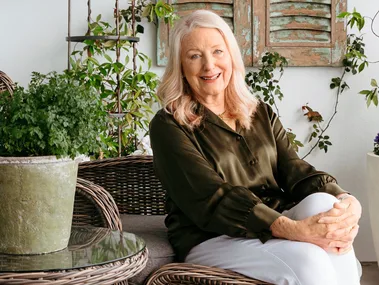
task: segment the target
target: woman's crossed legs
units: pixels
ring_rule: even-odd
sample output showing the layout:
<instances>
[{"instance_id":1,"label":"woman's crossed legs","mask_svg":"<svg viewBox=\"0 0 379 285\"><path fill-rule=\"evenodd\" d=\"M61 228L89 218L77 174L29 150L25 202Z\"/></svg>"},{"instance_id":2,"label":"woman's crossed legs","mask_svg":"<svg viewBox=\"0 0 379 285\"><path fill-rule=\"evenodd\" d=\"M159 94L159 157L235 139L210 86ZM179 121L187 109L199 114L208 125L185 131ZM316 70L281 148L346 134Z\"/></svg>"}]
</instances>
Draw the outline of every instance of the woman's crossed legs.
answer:
<instances>
[{"instance_id":1,"label":"woman's crossed legs","mask_svg":"<svg viewBox=\"0 0 379 285\"><path fill-rule=\"evenodd\" d=\"M217 267L232 270L253 278L279 285L359 285L359 276L354 249L345 254L339 255L327 252L318 246L309 243L277 239L270 240L263 244L257 239L234 238L223 235L204 242L193 248L184 261L191 263ZM297 205L282 214L292 219L299 220L329 210L337 200L334 196L324 193L316 193L307 197Z\"/></svg>"}]
</instances>

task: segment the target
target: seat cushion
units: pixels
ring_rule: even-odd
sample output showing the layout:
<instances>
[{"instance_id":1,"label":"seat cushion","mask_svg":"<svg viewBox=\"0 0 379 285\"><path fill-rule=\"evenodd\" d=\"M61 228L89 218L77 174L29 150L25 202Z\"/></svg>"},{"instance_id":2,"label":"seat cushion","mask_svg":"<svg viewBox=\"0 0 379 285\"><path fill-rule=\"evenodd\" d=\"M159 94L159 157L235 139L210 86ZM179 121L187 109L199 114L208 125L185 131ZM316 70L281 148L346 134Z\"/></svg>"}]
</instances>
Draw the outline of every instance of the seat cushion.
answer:
<instances>
[{"instance_id":1,"label":"seat cushion","mask_svg":"<svg viewBox=\"0 0 379 285\"><path fill-rule=\"evenodd\" d=\"M174 261L174 252L167 238L167 228L165 227L164 220L166 216L160 215L146 216L148 215L132 215L122 214L121 217L123 230L127 232L133 233L143 238L149 251L149 258L146 266L144 270L136 276L130 279L130 283L137 284L143 284L143 281L155 270L164 265Z\"/></svg>"}]
</instances>

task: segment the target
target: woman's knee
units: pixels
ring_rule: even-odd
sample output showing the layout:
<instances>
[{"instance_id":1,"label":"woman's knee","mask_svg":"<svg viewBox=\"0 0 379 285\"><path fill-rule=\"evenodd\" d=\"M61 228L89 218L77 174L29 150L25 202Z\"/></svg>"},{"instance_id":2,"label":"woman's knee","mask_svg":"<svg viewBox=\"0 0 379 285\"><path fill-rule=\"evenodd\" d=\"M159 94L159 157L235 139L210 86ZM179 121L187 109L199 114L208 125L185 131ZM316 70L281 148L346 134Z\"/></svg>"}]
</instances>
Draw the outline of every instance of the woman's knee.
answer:
<instances>
[{"instance_id":1,"label":"woman's knee","mask_svg":"<svg viewBox=\"0 0 379 285\"><path fill-rule=\"evenodd\" d=\"M330 210L333 206L334 203L340 201L336 197L330 194L326 193L315 193L310 195L305 198L297 205L294 208L293 215L294 213L293 219L300 220L304 219L311 216Z\"/></svg>"},{"instance_id":2,"label":"woman's knee","mask_svg":"<svg viewBox=\"0 0 379 285\"><path fill-rule=\"evenodd\" d=\"M301 285L318 285L323 284L334 285L338 284L336 272L327 252L321 248L315 245L311 244L305 244L302 250L293 251L293 257L294 262L291 267L291 269Z\"/></svg>"}]
</instances>

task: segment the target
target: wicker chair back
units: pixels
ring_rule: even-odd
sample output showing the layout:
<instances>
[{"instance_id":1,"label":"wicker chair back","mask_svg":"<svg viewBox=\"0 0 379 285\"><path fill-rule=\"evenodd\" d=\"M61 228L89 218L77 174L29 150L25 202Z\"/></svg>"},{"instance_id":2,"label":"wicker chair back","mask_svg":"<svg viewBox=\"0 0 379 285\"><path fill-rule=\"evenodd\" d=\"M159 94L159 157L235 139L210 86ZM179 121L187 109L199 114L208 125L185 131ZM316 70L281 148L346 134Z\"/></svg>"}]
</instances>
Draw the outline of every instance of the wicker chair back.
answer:
<instances>
[{"instance_id":1,"label":"wicker chair back","mask_svg":"<svg viewBox=\"0 0 379 285\"><path fill-rule=\"evenodd\" d=\"M139 155L116 158L106 159L83 162L79 164L78 177L83 178L103 187L111 194L118 207L120 214L157 215L166 215L165 206L166 192L163 188L161 183L155 175L153 167L153 156Z\"/></svg>"}]
</instances>

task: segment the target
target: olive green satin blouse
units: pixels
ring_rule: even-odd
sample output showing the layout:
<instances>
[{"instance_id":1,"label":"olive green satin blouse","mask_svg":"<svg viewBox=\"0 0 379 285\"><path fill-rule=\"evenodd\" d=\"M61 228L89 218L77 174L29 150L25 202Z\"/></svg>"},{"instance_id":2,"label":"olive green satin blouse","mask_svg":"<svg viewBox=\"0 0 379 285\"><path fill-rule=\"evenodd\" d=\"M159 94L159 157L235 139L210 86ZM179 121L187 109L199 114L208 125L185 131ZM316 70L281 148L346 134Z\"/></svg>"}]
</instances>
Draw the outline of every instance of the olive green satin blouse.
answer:
<instances>
[{"instance_id":1,"label":"olive green satin blouse","mask_svg":"<svg viewBox=\"0 0 379 285\"><path fill-rule=\"evenodd\" d=\"M317 170L298 156L291 146L284 129L277 116L267 104L260 101L249 131L238 125L235 132L216 115L204 106L200 106L198 111L205 115L201 126L191 131L177 123L173 117L162 110L157 113L150 124L150 135L154 158L155 171L167 191L167 206L168 215L165 222L168 229L168 236L179 260L183 260L191 248L206 240L223 234L234 237L259 238L263 243L271 238L270 226L283 210L291 207L308 195L317 192L325 192L335 195L345 192L336 184L336 180L328 174Z\"/></svg>"}]
</instances>

